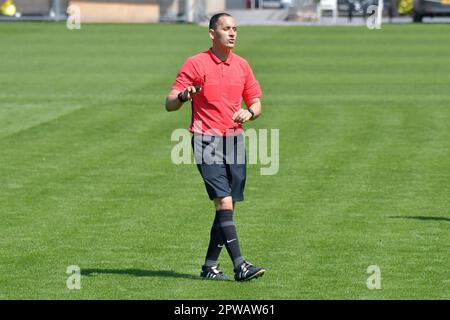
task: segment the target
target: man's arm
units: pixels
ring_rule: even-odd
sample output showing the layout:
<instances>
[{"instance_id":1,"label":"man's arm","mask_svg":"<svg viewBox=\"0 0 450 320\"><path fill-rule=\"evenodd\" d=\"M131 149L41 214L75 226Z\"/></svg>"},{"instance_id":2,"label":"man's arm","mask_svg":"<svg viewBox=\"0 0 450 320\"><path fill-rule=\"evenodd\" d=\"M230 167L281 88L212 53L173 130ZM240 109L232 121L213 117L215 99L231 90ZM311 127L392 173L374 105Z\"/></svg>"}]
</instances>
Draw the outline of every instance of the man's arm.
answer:
<instances>
[{"instance_id":1,"label":"man's arm","mask_svg":"<svg viewBox=\"0 0 450 320\"><path fill-rule=\"evenodd\" d=\"M260 116L262 111L261 101L260 98L255 98L251 100L250 105L247 109L241 109L234 113L232 118L235 122L242 123L243 123L249 120L254 120ZM253 118L251 113L248 109L252 110L254 114Z\"/></svg>"},{"instance_id":2,"label":"man's arm","mask_svg":"<svg viewBox=\"0 0 450 320\"><path fill-rule=\"evenodd\" d=\"M172 89L169 94L166 98L165 107L168 112L175 111L179 109L180 109L183 104L178 98L178 95L180 91L173 89Z\"/></svg>"},{"instance_id":3,"label":"man's arm","mask_svg":"<svg viewBox=\"0 0 450 320\"><path fill-rule=\"evenodd\" d=\"M172 89L169 94L166 98L165 107L168 112L175 111L179 109L180 109L184 102L191 100L194 96L197 93L201 91L201 88L197 91L195 86L190 86L185 88L182 92L183 92L181 96L182 100L186 100L183 102L178 99L178 97L179 91L175 89Z\"/></svg>"}]
</instances>

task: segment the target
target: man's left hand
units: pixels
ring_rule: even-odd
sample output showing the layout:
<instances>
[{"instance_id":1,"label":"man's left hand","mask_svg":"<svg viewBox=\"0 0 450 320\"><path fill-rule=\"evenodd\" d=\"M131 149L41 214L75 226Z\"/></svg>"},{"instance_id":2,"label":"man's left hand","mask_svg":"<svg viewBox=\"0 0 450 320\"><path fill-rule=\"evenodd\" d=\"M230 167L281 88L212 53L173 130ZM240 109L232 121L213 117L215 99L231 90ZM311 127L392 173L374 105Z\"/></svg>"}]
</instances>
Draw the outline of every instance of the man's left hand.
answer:
<instances>
[{"instance_id":1,"label":"man's left hand","mask_svg":"<svg viewBox=\"0 0 450 320\"><path fill-rule=\"evenodd\" d=\"M244 123L252 118L252 113L245 109L241 109L239 110L233 114L232 120L239 123Z\"/></svg>"}]
</instances>

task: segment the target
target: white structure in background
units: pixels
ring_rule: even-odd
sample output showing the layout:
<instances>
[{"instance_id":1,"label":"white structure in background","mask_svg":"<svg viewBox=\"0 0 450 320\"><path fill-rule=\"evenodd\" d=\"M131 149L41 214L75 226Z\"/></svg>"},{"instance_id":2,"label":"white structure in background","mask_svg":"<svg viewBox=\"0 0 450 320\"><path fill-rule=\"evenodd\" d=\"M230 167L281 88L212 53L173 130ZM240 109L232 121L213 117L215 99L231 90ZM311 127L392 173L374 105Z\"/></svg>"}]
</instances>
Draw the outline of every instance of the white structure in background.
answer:
<instances>
[{"instance_id":1,"label":"white structure in background","mask_svg":"<svg viewBox=\"0 0 450 320\"><path fill-rule=\"evenodd\" d=\"M281 4L283 8L290 8L294 6L292 5L294 5L292 0L281 0Z\"/></svg>"},{"instance_id":2,"label":"white structure in background","mask_svg":"<svg viewBox=\"0 0 450 320\"><path fill-rule=\"evenodd\" d=\"M194 22L201 22L205 20L208 20L208 4L206 0L185 0L185 21L193 23Z\"/></svg>"},{"instance_id":3,"label":"white structure in background","mask_svg":"<svg viewBox=\"0 0 450 320\"><path fill-rule=\"evenodd\" d=\"M333 19L333 23L336 23L337 21L338 11L338 7L337 0L320 0L320 1L317 7L317 16L319 21L321 21L322 15L322 11L329 10L333 11L332 12Z\"/></svg>"},{"instance_id":4,"label":"white structure in background","mask_svg":"<svg viewBox=\"0 0 450 320\"><path fill-rule=\"evenodd\" d=\"M384 6L384 1L382 0L378 0L377 20L377 29L381 29L382 22L382 18Z\"/></svg>"}]
</instances>

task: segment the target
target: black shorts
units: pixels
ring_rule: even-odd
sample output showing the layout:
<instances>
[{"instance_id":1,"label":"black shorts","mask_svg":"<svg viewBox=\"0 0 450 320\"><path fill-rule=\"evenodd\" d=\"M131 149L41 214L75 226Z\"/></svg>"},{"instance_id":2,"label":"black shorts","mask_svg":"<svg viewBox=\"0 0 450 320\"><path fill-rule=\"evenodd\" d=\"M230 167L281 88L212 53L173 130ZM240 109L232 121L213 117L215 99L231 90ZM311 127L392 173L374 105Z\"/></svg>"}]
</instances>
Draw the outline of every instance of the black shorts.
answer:
<instances>
[{"instance_id":1,"label":"black shorts","mask_svg":"<svg viewBox=\"0 0 450 320\"><path fill-rule=\"evenodd\" d=\"M198 170L203 178L208 195L211 200L215 198L222 197L231 196L233 201L244 201L244 195L243 195L246 179L246 160L244 136L240 135L231 137L209 136L198 134L192 135L192 145Z\"/></svg>"}]
</instances>

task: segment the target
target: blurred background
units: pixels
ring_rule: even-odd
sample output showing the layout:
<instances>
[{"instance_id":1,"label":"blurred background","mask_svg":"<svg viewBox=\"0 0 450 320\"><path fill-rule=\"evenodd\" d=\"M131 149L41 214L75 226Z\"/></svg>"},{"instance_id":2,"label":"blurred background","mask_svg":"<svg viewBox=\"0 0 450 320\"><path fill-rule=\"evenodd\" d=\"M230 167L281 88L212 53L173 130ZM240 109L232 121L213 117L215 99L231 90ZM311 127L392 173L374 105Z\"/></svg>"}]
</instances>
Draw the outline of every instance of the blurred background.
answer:
<instances>
[{"instance_id":1,"label":"blurred background","mask_svg":"<svg viewBox=\"0 0 450 320\"><path fill-rule=\"evenodd\" d=\"M81 12L81 22L149 23L164 22L186 22L206 24L209 16L218 12L227 11L237 18L241 25L252 24L358 24L365 23L367 17L373 15L375 10L372 6L380 6L384 23L437 22L450 22L450 0L2 0L0 20L51 20L58 21L67 19L68 9L72 4L78 6Z\"/></svg>"}]
</instances>

